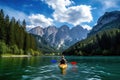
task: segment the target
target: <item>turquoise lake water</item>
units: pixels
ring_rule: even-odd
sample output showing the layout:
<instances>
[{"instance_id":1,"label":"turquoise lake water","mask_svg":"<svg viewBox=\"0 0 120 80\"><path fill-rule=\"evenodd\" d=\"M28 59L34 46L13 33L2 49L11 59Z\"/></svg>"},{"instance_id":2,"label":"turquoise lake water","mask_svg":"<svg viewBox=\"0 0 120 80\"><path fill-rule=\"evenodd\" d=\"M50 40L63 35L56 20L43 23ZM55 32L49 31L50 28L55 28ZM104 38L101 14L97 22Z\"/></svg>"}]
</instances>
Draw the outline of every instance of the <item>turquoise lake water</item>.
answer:
<instances>
[{"instance_id":1,"label":"turquoise lake water","mask_svg":"<svg viewBox=\"0 0 120 80\"><path fill-rule=\"evenodd\" d=\"M38 57L20 58L0 58L0 80L120 80L120 57L100 57L96 56L92 57L83 57L67 56L66 58L68 63L68 67L66 71L66 74L61 74L61 72L58 66L58 63L51 63L51 60L55 60L59 61L60 57L56 56L54 57ZM77 65L71 65L73 64L69 63L74 61L77 62Z\"/></svg>"}]
</instances>

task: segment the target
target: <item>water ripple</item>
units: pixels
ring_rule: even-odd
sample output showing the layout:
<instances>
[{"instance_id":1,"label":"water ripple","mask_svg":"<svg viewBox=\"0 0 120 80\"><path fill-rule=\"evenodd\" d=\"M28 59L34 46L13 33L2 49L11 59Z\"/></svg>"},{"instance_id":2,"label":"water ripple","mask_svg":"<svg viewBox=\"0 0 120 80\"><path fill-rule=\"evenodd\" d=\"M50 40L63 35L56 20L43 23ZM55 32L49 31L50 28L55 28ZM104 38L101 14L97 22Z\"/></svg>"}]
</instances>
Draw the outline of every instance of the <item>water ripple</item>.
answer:
<instances>
[{"instance_id":1,"label":"water ripple","mask_svg":"<svg viewBox=\"0 0 120 80\"><path fill-rule=\"evenodd\" d=\"M101 80L103 79L93 78L89 78L87 79L85 80Z\"/></svg>"},{"instance_id":2,"label":"water ripple","mask_svg":"<svg viewBox=\"0 0 120 80\"><path fill-rule=\"evenodd\" d=\"M39 72L40 73L45 73L53 71L51 70L46 70Z\"/></svg>"}]
</instances>

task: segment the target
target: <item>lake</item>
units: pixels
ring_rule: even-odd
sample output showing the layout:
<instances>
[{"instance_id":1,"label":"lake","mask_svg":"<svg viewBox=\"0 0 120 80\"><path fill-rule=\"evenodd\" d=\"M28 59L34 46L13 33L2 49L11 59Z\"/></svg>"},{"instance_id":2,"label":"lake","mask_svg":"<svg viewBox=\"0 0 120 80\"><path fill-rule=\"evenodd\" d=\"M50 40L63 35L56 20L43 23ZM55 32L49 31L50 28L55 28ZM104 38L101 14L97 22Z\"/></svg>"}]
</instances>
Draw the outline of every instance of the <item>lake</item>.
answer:
<instances>
[{"instance_id":1,"label":"lake","mask_svg":"<svg viewBox=\"0 0 120 80\"><path fill-rule=\"evenodd\" d=\"M59 61L60 57L56 56L52 57L47 56L43 57L36 57L12 58L0 58L0 80L119 80L120 78L120 57L100 57L96 56L92 57L85 57L67 56L66 58L68 63L68 67L65 74L61 74L61 72L58 66L58 63L52 63L51 60L55 60ZM73 61L78 63L75 65L73 65L69 62L73 62Z\"/></svg>"}]
</instances>

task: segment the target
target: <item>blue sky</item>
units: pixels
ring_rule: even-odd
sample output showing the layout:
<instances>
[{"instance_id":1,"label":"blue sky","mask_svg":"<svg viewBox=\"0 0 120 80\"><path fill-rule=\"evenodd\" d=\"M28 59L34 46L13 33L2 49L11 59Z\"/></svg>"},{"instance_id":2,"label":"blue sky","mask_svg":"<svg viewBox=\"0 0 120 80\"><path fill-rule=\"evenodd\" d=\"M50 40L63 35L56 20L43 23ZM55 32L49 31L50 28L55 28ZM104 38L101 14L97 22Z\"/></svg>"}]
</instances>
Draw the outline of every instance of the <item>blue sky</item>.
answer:
<instances>
[{"instance_id":1,"label":"blue sky","mask_svg":"<svg viewBox=\"0 0 120 80\"><path fill-rule=\"evenodd\" d=\"M27 24L27 28L32 28L37 26L46 27L47 27L51 25L55 25L55 26L59 27L63 25L68 25L69 27L73 27L77 25L80 25L87 29L91 29L97 22L98 18L106 12L108 12L116 10L120 10L120 0L0 0L0 9L3 9L5 13L6 14L7 14L11 17L15 17L16 19L20 19L22 21L24 19L26 20Z\"/></svg>"}]
</instances>

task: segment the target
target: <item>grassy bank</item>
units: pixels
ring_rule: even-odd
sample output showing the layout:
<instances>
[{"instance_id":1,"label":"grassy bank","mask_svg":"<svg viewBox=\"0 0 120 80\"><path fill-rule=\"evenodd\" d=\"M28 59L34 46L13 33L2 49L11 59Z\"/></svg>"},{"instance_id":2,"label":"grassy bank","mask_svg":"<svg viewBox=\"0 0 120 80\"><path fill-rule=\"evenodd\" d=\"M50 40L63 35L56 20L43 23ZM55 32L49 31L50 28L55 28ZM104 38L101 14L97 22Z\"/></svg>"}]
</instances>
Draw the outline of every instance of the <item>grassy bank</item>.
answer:
<instances>
[{"instance_id":1,"label":"grassy bank","mask_svg":"<svg viewBox=\"0 0 120 80\"><path fill-rule=\"evenodd\" d=\"M19 55L7 54L2 54L1 57L31 57L31 55Z\"/></svg>"}]
</instances>

